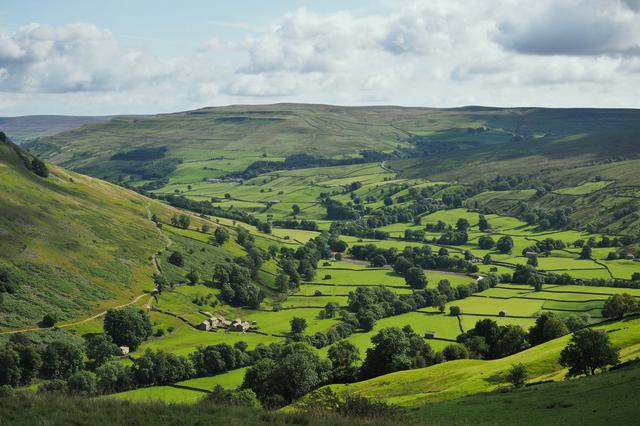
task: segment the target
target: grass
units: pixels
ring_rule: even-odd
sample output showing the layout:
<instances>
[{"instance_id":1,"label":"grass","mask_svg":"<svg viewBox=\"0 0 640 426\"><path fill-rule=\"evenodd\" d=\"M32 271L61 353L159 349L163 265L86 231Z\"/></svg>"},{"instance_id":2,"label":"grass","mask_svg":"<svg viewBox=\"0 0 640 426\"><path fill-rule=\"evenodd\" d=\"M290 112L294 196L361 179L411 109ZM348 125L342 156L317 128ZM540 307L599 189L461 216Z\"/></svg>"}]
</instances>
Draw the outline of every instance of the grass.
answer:
<instances>
[{"instance_id":1,"label":"grass","mask_svg":"<svg viewBox=\"0 0 640 426\"><path fill-rule=\"evenodd\" d=\"M401 420L385 419L372 420L340 417L330 413L292 413L270 412L261 409L248 407L228 407L212 405L206 402L171 404L143 399L137 402L123 401L116 398L99 399L51 395L39 396L23 394L8 398L3 398L0 402L0 418L12 425L66 425L71 424L85 426L102 426L126 424L175 424L186 425L223 424L233 426L240 426L257 424L286 425L296 424L325 426L356 425L388 425L397 424Z\"/></svg>"},{"instance_id":2,"label":"grass","mask_svg":"<svg viewBox=\"0 0 640 426\"><path fill-rule=\"evenodd\" d=\"M579 425L624 424L634 423L636 414L634 391L640 383L640 368L635 367L617 370L595 376L566 381L536 385L513 391L484 393L443 402L425 405L411 411L411 417L424 424L435 425L503 425L530 424L533 418L539 424L564 426Z\"/></svg>"},{"instance_id":3,"label":"grass","mask_svg":"<svg viewBox=\"0 0 640 426\"><path fill-rule=\"evenodd\" d=\"M599 190L613 183L612 181L596 181L592 182L586 182L574 187L570 187L564 188L554 191L555 193L565 195L575 195L573 196L587 195Z\"/></svg>"}]
</instances>

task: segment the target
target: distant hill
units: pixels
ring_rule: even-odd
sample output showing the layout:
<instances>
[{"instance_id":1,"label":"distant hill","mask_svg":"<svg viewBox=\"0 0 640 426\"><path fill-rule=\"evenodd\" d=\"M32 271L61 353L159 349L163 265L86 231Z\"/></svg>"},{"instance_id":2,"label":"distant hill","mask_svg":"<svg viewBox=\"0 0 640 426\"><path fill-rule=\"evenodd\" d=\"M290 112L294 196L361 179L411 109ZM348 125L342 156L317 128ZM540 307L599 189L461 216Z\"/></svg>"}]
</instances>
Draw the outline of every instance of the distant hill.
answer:
<instances>
[{"instance_id":1,"label":"distant hill","mask_svg":"<svg viewBox=\"0 0 640 426\"><path fill-rule=\"evenodd\" d=\"M151 256L166 244L147 216L146 205L151 201L142 196L109 183L71 172L50 164L48 177L42 177L34 173L29 166L32 156L8 140L0 132L0 181L2 185L0 200L0 276L3 286L11 287L10 291L1 293L0 314L0 330L34 325L48 312L63 322L113 306L128 303L145 290L153 288ZM152 208L159 213L169 208L153 203Z\"/></svg>"},{"instance_id":2,"label":"distant hill","mask_svg":"<svg viewBox=\"0 0 640 426\"><path fill-rule=\"evenodd\" d=\"M110 120L112 116L71 116L49 115L30 115L28 116L6 117L0 117L0 130L9 136L15 143L22 143L43 136L50 136L65 131L81 127L87 124L101 123Z\"/></svg>"},{"instance_id":3,"label":"distant hill","mask_svg":"<svg viewBox=\"0 0 640 426\"><path fill-rule=\"evenodd\" d=\"M295 153L338 159L361 156L364 151L384 152L387 166L404 178L423 177L431 180L474 184L499 178L521 177L529 185L518 189L551 188L548 193L515 200L509 194L475 199L478 207L488 207L505 214L517 215L521 200L539 208L568 207L574 209L571 219L582 226L597 219L598 228L615 232L640 232L640 218L637 214L640 173L640 109L574 109L469 107L446 109L387 106L355 107L303 104L277 104L254 106L231 106L144 117L121 117L38 139L24 146L48 160L79 172L113 181L141 184L152 182L154 190L172 183L193 183L203 176L211 178L242 171L254 162L279 161ZM566 189L593 181L607 181L608 185L585 192L583 186L576 194ZM600 216L594 219L591 209L600 207Z\"/></svg>"},{"instance_id":4,"label":"distant hill","mask_svg":"<svg viewBox=\"0 0 640 426\"><path fill-rule=\"evenodd\" d=\"M163 161L196 161L218 156L220 152L251 153L279 157L301 153L329 157L358 155L361 150L384 152L404 151L404 157L435 159L444 156L452 161L439 162L438 169L445 170L450 163L456 167L470 158L482 161L519 157L537 152L552 160L571 156L583 161L604 157L638 155L640 146L633 141L640 132L640 110L618 109L483 108L477 107L446 109L397 107L393 106L358 107L300 104L276 104L255 106L231 106L144 117L122 117L40 138L26 146L50 161L84 173L113 179L117 175L134 175L129 164L120 160L119 154L138 149L165 147ZM412 174L426 174L418 168L422 161L416 160L417 166L412 163L401 165L410 169Z\"/></svg>"}]
</instances>

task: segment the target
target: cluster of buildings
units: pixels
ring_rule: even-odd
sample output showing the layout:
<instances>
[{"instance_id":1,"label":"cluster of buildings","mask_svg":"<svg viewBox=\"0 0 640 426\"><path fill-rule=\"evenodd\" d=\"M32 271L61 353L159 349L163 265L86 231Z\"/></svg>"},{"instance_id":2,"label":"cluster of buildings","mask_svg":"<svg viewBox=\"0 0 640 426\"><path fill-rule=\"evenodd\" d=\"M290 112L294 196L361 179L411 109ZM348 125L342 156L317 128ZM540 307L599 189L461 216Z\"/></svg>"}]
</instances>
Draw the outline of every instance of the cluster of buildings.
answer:
<instances>
[{"instance_id":1,"label":"cluster of buildings","mask_svg":"<svg viewBox=\"0 0 640 426\"><path fill-rule=\"evenodd\" d=\"M231 320L226 319L221 316L215 316L209 313L205 312L205 315L209 316L209 318L203 321L196 326L196 329L204 331L210 331L218 329L226 329L232 331L244 332L248 331L252 324L247 321L244 321L238 318Z\"/></svg>"}]
</instances>

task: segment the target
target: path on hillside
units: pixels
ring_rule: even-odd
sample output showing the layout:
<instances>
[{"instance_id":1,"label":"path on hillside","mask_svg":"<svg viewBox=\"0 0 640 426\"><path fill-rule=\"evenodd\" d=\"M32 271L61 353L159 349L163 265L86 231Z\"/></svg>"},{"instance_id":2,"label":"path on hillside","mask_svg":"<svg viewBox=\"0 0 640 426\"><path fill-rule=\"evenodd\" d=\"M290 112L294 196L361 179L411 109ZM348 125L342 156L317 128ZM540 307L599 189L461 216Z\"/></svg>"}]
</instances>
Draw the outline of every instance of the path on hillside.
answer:
<instances>
[{"instance_id":1,"label":"path on hillside","mask_svg":"<svg viewBox=\"0 0 640 426\"><path fill-rule=\"evenodd\" d=\"M9 334L14 334L24 332L45 330L49 329L58 328L65 328L70 327L91 321L105 315L107 311L106 310L87 318L77 321L70 323L60 325L56 325L53 327L33 327L29 328L6 331L0 332L0 335ZM148 295L148 293L143 293L134 298L133 300L127 303L109 308L110 309L118 309L126 307L136 303L143 297Z\"/></svg>"},{"instance_id":2,"label":"path on hillside","mask_svg":"<svg viewBox=\"0 0 640 426\"><path fill-rule=\"evenodd\" d=\"M162 236L166 243L164 249L169 249L173 242L170 237L168 237L154 222L154 227L158 233ZM157 258L161 251L158 251L152 255L152 263L154 267L156 274L160 275L162 273L160 265ZM147 214L148 219L152 222L152 214L148 203L145 207Z\"/></svg>"},{"instance_id":3,"label":"path on hillside","mask_svg":"<svg viewBox=\"0 0 640 426\"><path fill-rule=\"evenodd\" d=\"M13 334L24 332L44 330L54 328L67 328L88 322L98 318L106 314L107 309L96 314L84 319L70 323L58 325L49 328L39 327L33 327L0 332L0 335ZM149 295L149 293L142 293L129 302L116 306L108 308L111 309L120 309L132 305L136 303L145 296ZM165 249L170 247L173 242L161 229L156 226L153 227L162 235L166 242ZM161 252L155 252L152 257L152 264L157 274L160 274L161 272L157 259L157 255ZM151 220L152 215L148 203L145 207L148 219ZM147 304L149 307L153 296L150 296L150 300Z\"/></svg>"}]
</instances>

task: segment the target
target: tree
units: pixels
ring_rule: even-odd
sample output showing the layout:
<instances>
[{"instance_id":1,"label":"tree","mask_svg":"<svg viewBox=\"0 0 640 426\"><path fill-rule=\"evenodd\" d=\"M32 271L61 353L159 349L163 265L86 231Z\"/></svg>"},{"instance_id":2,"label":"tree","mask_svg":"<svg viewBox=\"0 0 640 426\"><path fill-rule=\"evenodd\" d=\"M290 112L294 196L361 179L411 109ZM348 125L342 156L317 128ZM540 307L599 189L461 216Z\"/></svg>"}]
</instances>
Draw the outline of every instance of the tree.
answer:
<instances>
[{"instance_id":1,"label":"tree","mask_svg":"<svg viewBox=\"0 0 640 426\"><path fill-rule=\"evenodd\" d=\"M292 207L292 214L295 216L299 214L300 214L301 210L300 206L296 204L293 204Z\"/></svg>"},{"instance_id":2,"label":"tree","mask_svg":"<svg viewBox=\"0 0 640 426\"><path fill-rule=\"evenodd\" d=\"M332 364L332 374L334 382L347 383L355 381L357 378L358 370L357 363L360 359L360 354L358 348L351 343L344 340L341 340L329 348L328 357Z\"/></svg>"},{"instance_id":3,"label":"tree","mask_svg":"<svg viewBox=\"0 0 640 426\"><path fill-rule=\"evenodd\" d=\"M8 385L14 387L19 385L21 380L21 372L19 363L20 363L19 355L13 349L7 346L0 351L0 385Z\"/></svg>"},{"instance_id":4,"label":"tree","mask_svg":"<svg viewBox=\"0 0 640 426\"><path fill-rule=\"evenodd\" d=\"M365 332L373 329L378 318L379 317L370 310L369 310L358 316L358 320L360 328L362 328Z\"/></svg>"},{"instance_id":5,"label":"tree","mask_svg":"<svg viewBox=\"0 0 640 426\"><path fill-rule=\"evenodd\" d=\"M481 249L485 250L489 250L493 248L496 244L494 240L490 236L482 235L478 240L478 247Z\"/></svg>"},{"instance_id":6,"label":"tree","mask_svg":"<svg viewBox=\"0 0 640 426\"><path fill-rule=\"evenodd\" d=\"M386 258L382 255L378 254L380 255L376 255L371 261L371 266L376 267L383 267L387 262Z\"/></svg>"},{"instance_id":7,"label":"tree","mask_svg":"<svg viewBox=\"0 0 640 426\"><path fill-rule=\"evenodd\" d=\"M97 385L97 390L102 394L121 392L131 389L132 385L132 380L130 368L119 362L107 362L96 369Z\"/></svg>"},{"instance_id":8,"label":"tree","mask_svg":"<svg viewBox=\"0 0 640 426\"><path fill-rule=\"evenodd\" d=\"M49 175L49 171L46 165L43 161L36 157L34 157L31 162L31 168L35 174L41 177L47 178Z\"/></svg>"},{"instance_id":9,"label":"tree","mask_svg":"<svg viewBox=\"0 0 640 426\"><path fill-rule=\"evenodd\" d=\"M639 305L634 298L634 297L627 293L611 295L606 301L602 310L602 315L606 318L622 318L626 314L638 311Z\"/></svg>"},{"instance_id":10,"label":"tree","mask_svg":"<svg viewBox=\"0 0 640 426\"><path fill-rule=\"evenodd\" d=\"M568 334L569 330L563 321L558 318L552 313L548 312L543 312L536 320L535 325L529 328L529 340L532 345L540 344L560 337L564 335Z\"/></svg>"},{"instance_id":11,"label":"tree","mask_svg":"<svg viewBox=\"0 0 640 426\"><path fill-rule=\"evenodd\" d=\"M325 305L324 310L324 317L327 318L334 318L339 308L339 305L335 302L329 302Z\"/></svg>"},{"instance_id":12,"label":"tree","mask_svg":"<svg viewBox=\"0 0 640 426\"><path fill-rule=\"evenodd\" d=\"M290 320L291 331L294 335L295 334L303 333L304 331L307 327L307 323L306 319L299 317L295 317Z\"/></svg>"},{"instance_id":13,"label":"tree","mask_svg":"<svg viewBox=\"0 0 640 426\"><path fill-rule=\"evenodd\" d=\"M36 377L41 367L42 361L39 347L29 341L21 341L15 334L11 339L11 343L10 347L19 355L20 377L20 382L22 385L26 385L30 384L33 378Z\"/></svg>"},{"instance_id":14,"label":"tree","mask_svg":"<svg viewBox=\"0 0 640 426\"><path fill-rule=\"evenodd\" d=\"M442 351L442 356L448 361L460 359L465 359L469 358L469 352L466 346L457 343L446 346Z\"/></svg>"},{"instance_id":15,"label":"tree","mask_svg":"<svg viewBox=\"0 0 640 426\"><path fill-rule=\"evenodd\" d=\"M280 293L286 294L288 293L290 289L289 284L289 277L286 273L281 273L276 276L275 283L276 287Z\"/></svg>"},{"instance_id":16,"label":"tree","mask_svg":"<svg viewBox=\"0 0 640 426\"><path fill-rule=\"evenodd\" d=\"M94 373L87 371L78 371L69 377L67 384L67 388L70 393L75 394L86 396L90 396L97 393L97 383L96 376Z\"/></svg>"},{"instance_id":17,"label":"tree","mask_svg":"<svg viewBox=\"0 0 640 426\"><path fill-rule=\"evenodd\" d=\"M189 215L181 214L178 218L178 224L181 228L185 229L189 228L191 221L191 219Z\"/></svg>"},{"instance_id":18,"label":"tree","mask_svg":"<svg viewBox=\"0 0 640 426\"><path fill-rule=\"evenodd\" d=\"M492 228L491 227L491 226L484 215L479 215L479 222L478 227L479 225L479 230L484 232Z\"/></svg>"},{"instance_id":19,"label":"tree","mask_svg":"<svg viewBox=\"0 0 640 426\"><path fill-rule=\"evenodd\" d=\"M84 367L84 355L81 347L74 343L66 341L55 341L48 344L45 348L42 354L42 358L41 375L46 379L66 379Z\"/></svg>"},{"instance_id":20,"label":"tree","mask_svg":"<svg viewBox=\"0 0 640 426\"><path fill-rule=\"evenodd\" d=\"M184 260L183 256L180 252L176 251L174 251L170 256L168 260L169 262L170 263L174 265L179 267L183 267L184 265Z\"/></svg>"},{"instance_id":21,"label":"tree","mask_svg":"<svg viewBox=\"0 0 640 426\"><path fill-rule=\"evenodd\" d=\"M96 366L99 366L112 359L112 357L118 355L119 351L118 346L114 344L110 336L106 334L95 334L88 336L85 340L85 351L88 358L94 361Z\"/></svg>"},{"instance_id":22,"label":"tree","mask_svg":"<svg viewBox=\"0 0 640 426\"><path fill-rule=\"evenodd\" d=\"M528 380L529 376L527 369L525 365L521 363L517 364L513 364L506 377L509 383L510 383L516 388L520 388L524 386Z\"/></svg>"},{"instance_id":23,"label":"tree","mask_svg":"<svg viewBox=\"0 0 640 426\"><path fill-rule=\"evenodd\" d=\"M131 307L116 310L112 309L107 311L104 320L104 332L109 335L114 343L119 346L127 346L133 351L152 334L152 328L147 313L139 309Z\"/></svg>"},{"instance_id":24,"label":"tree","mask_svg":"<svg viewBox=\"0 0 640 426\"><path fill-rule=\"evenodd\" d=\"M186 277L190 284L193 285L197 284L200 279L198 272L194 269L192 268L189 273L187 273Z\"/></svg>"},{"instance_id":25,"label":"tree","mask_svg":"<svg viewBox=\"0 0 640 426\"><path fill-rule=\"evenodd\" d=\"M589 322L589 315L587 314L575 315L577 314L573 314L564 318L566 324L570 332L574 332L580 329L588 326Z\"/></svg>"},{"instance_id":26,"label":"tree","mask_svg":"<svg viewBox=\"0 0 640 426\"><path fill-rule=\"evenodd\" d=\"M413 265L408 259L403 256L398 256L393 266L394 271L398 274L403 275L407 272L407 270L413 266Z\"/></svg>"},{"instance_id":27,"label":"tree","mask_svg":"<svg viewBox=\"0 0 640 426\"><path fill-rule=\"evenodd\" d=\"M462 232L467 231L470 226L470 224L468 220L464 218L460 218L457 220L456 227L457 230Z\"/></svg>"},{"instance_id":28,"label":"tree","mask_svg":"<svg viewBox=\"0 0 640 426\"><path fill-rule=\"evenodd\" d=\"M514 245L513 239L509 236L504 236L500 238L496 244L496 248L501 252L506 254L511 253L512 249L513 249Z\"/></svg>"},{"instance_id":29,"label":"tree","mask_svg":"<svg viewBox=\"0 0 640 426\"><path fill-rule=\"evenodd\" d=\"M591 259L592 255L592 250L591 246L587 245L584 245L580 254L580 259Z\"/></svg>"},{"instance_id":30,"label":"tree","mask_svg":"<svg viewBox=\"0 0 640 426\"><path fill-rule=\"evenodd\" d=\"M396 371L408 369L411 367L411 359L409 356L410 346L410 342L404 331L396 327L392 327L383 329L370 339L374 346L367 350L365 359L362 365L362 374L363 378L370 378Z\"/></svg>"},{"instance_id":31,"label":"tree","mask_svg":"<svg viewBox=\"0 0 640 426\"><path fill-rule=\"evenodd\" d=\"M569 371L567 374L569 377L581 375L594 375L597 369L601 369L609 365L616 365L619 361L619 350L610 343L609 337L604 331L585 328L575 332L569 344L561 351L560 362L562 366L569 367Z\"/></svg>"},{"instance_id":32,"label":"tree","mask_svg":"<svg viewBox=\"0 0 640 426\"><path fill-rule=\"evenodd\" d=\"M508 325L500 328L499 336L491 348L490 354L493 359L500 358L522 351L530 346L527 339L527 335L523 328L517 325Z\"/></svg>"},{"instance_id":33,"label":"tree","mask_svg":"<svg viewBox=\"0 0 640 426\"><path fill-rule=\"evenodd\" d=\"M214 236L215 240L218 245L223 245L229 238L229 234L228 232L225 228L218 226L214 232Z\"/></svg>"},{"instance_id":34,"label":"tree","mask_svg":"<svg viewBox=\"0 0 640 426\"><path fill-rule=\"evenodd\" d=\"M160 274L156 273L153 277L155 287L158 291L158 293L161 293L170 285L164 276Z\"/></svg>"},{"instance_id":35,"label":"tree","mask_svg":"<svg viewBox=\"0 0 640 426\"><path fill-rule=\"evenodd\" d=\"M425 275L422 269L414 266L408 269L405 275L405 280L406 284L415 289L424 289L427 284L427 280Z\"/></svg>"}]
</instances>

